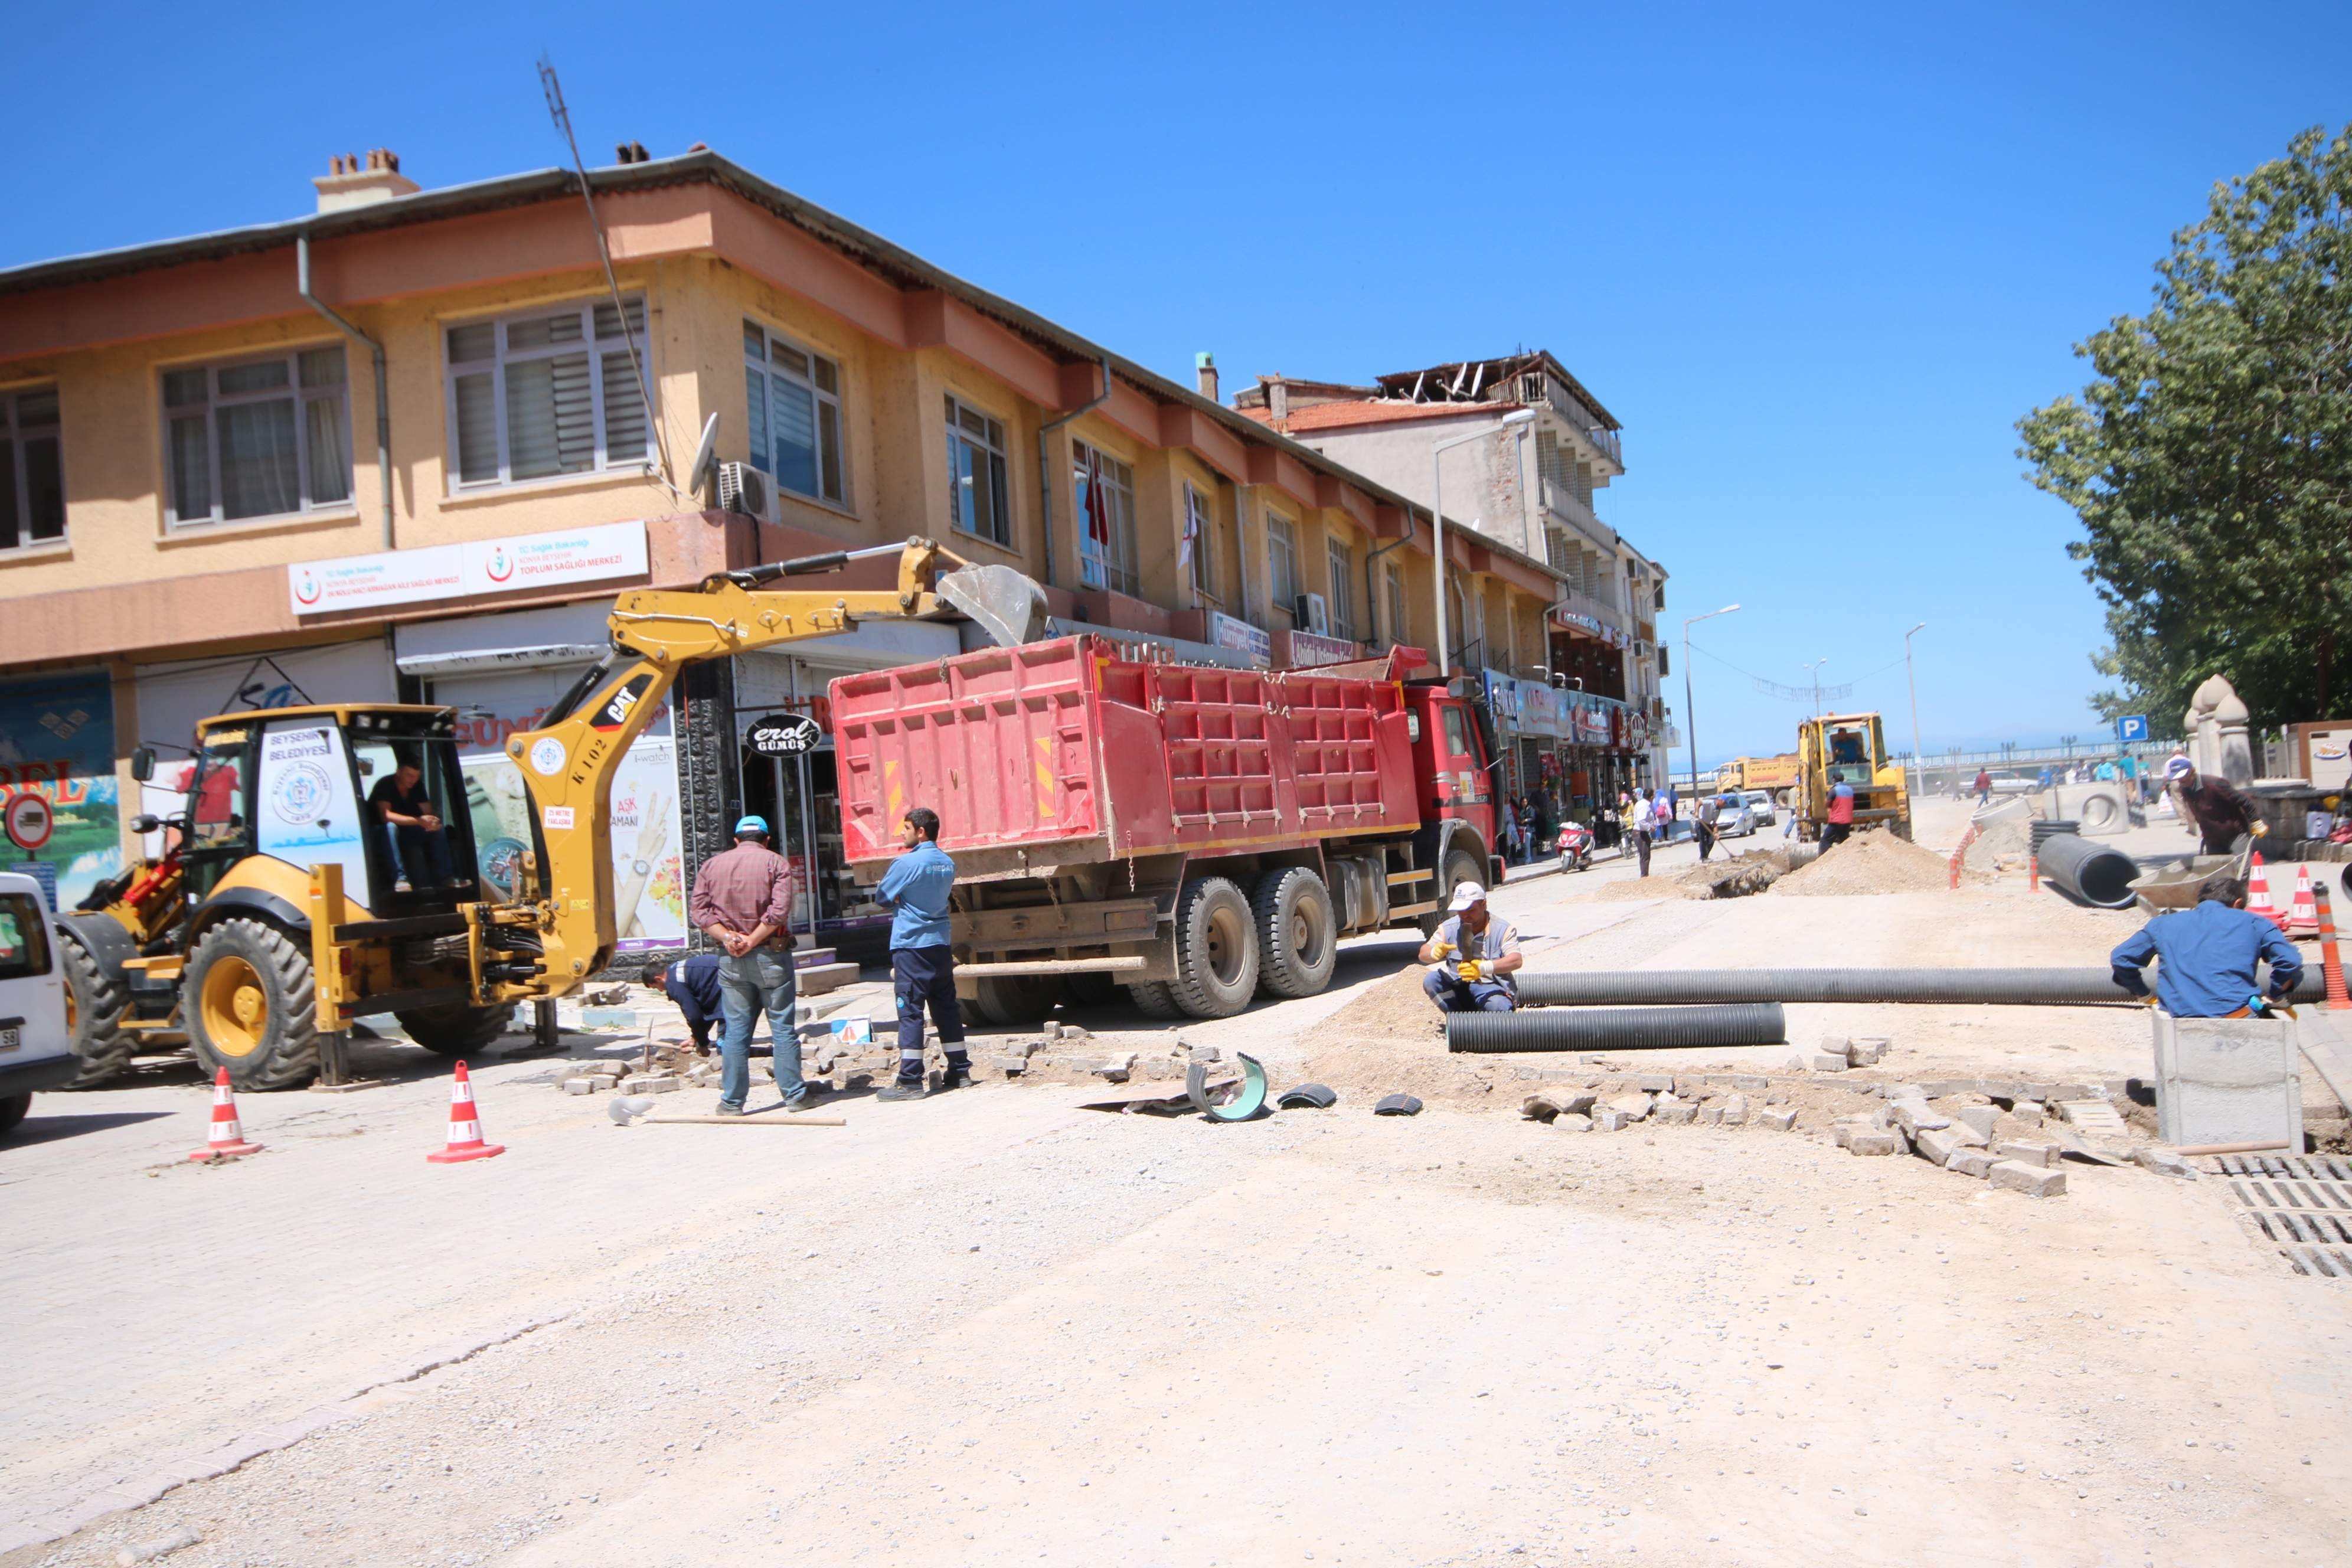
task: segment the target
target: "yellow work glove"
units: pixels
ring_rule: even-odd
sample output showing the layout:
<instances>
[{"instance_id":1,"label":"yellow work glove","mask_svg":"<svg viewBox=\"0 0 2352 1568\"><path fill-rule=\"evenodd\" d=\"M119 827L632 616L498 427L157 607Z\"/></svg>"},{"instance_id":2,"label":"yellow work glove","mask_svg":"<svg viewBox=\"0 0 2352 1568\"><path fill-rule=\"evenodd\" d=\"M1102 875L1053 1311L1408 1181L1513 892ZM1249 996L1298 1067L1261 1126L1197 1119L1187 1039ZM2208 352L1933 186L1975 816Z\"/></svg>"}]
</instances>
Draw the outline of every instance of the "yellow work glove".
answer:
<instances>
[{"instance_id":1,"label":"yellow work glove","mask_svg":"<svg viewBox=\"0 0 2352 1568\"><path fill-rule=\"evenodd\" d=\"M1476 983L1486 978L1486 968L1479 960L1465 960L1456 966L1459 978L1465 983Z\"/></svg>"},{"instance_id":2,"label":"yellow work glove","mask_svg":"<svg viewBox=\"0 0 2352 1568\"><path fill-rule=\"evenodd\" d=\"M1453 944L1441 938L1433 939L1431 950L1436 961L1443 963L1454 950Z\"/></svg>"},{"instance_id":3,"label":"yellow work glove","mask_svg":"<svg viewBox=\"0 0 2352 1568\"><path fill-rule=\"evenodd\" d=\"M2267 823L2259 821L2252 825L2252 831L2254 837L2260 837L2267 836L2269 829Z\"/></svg>"}]
</instances>

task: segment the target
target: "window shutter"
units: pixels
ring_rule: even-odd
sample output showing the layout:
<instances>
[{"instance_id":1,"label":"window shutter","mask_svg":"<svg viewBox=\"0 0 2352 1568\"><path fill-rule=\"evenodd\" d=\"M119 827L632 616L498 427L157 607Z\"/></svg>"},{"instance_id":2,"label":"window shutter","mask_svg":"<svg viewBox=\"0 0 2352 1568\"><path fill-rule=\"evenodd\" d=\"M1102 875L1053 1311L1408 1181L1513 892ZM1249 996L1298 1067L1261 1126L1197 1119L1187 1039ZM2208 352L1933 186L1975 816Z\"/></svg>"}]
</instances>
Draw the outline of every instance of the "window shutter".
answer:
<instances>
[{"instance_id":1,"label":"window shutter","mask_svg":"<svg viewBox=\"0 0 2352 1568\"><path fill-rule=\"evenodd\" d=\"M604 353L602 365L605 430L604 447L607 463L623 463L643 458L647 451L648 424L642 389L628 352Z\"/></svg>"}]
</instances>

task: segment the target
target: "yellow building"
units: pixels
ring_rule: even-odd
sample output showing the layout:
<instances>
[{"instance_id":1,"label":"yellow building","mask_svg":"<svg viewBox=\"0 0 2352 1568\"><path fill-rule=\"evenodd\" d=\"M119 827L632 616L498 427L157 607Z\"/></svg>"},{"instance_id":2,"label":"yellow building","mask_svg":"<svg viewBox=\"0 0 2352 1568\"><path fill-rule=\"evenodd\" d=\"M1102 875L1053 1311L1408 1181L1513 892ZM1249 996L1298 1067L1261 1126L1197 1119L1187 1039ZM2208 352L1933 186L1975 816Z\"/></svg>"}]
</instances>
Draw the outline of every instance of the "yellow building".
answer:
<instances>
[{"instance_id":1,"label":"yellow building","mask_svg":"<svg viewBox=\"0 0 2352 1568\"><path fill-rule=\"evenodd\" d=\"M128 816L176 806L173 767L197 716L240 706L404 698L459 705L481 763L473 774L478 837L511 833L498 743L542 710L599 650L612 594L793 555L929 534L971 559L1015 563L1045 584L1055 618L1202 658L1310 665L1397 642L1429 646L1434 631L1428 511L1218 402L1206 355L1191 387L1154 374L776 187L712 152L596 169L589 182L612 266L609 284L575 174L554 169L427 192L386 152L335 161L306 217L0 271L0 790L46 793L58 810L55 838L35 850L69 903L137 852ZM625 947L676 948L687 875L743 804L782 817L780 837L817 867L815 921L853 924L866 912L828 851L830 756L789 768L743 750L743 732L762 715L814 709L830 675L954 650L955 627L877 626L783 657L697 669L616 794L616 858L640 898ZM1562 593L1556 569L1455 529L1448 570L1514 637L1518 676L1542 662L1541 618ZM714 419L722 494L689 491L691 457ZM143 797L121 763L142 742L166 759Z\"/></svg>"}]
</instances>

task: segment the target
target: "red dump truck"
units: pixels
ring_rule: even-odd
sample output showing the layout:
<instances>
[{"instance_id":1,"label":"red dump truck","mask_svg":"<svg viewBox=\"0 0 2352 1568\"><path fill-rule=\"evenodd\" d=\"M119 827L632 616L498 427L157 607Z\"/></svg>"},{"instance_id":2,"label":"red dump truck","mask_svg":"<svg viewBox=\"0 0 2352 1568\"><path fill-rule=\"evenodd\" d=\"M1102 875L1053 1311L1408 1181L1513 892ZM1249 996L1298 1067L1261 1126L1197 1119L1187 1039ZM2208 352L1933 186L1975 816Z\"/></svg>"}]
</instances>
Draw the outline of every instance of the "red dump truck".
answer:
<instances>
[{"instance_id":1,"label":"red dump truck","mask_svg":"<svg viewBox=\"0 0 2352 1568\"><path fill-rule=\"evenodd\" d=\"M829 694L847 861L861 879L877 879L896 853L903 813L919 804L936 809L959 875L951 922L961 990L984 1018L1010 1025L1041 1020L1071 987L1096 1001L1121 984L1151 1016L1226 1016L1257 995L1305 996L1328 984L1339 937L1394 925L1433 927L1454 884L1498 876L1494 731L1473 682L1408 681L1425 656L1411 648L1357 664L1276 672L1184 665L1139 655L1105 637L1080 635L835 679Z\"/></svg>"}]
</instances>

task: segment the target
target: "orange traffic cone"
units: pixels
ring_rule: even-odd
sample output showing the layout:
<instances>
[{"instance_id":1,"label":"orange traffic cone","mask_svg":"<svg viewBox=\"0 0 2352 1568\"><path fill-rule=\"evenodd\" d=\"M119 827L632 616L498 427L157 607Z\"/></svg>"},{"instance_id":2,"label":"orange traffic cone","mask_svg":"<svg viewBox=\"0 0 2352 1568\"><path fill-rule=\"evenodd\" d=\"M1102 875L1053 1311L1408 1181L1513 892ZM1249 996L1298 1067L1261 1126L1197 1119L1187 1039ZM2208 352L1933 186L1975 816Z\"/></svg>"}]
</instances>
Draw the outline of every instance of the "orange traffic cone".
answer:
<instances>
[{"instance_id":1,"label":"orange traffic cone","mask_svg":"<svg viewBox=\"0 0 2352 1568\"><path fill-rule=\"evenodd\" d=\"M425 1156L430 1163L459 1163L503 1154L505 1146L487 1143L483 1139L467 1065L461 1060L456 1064L452 1085L452 1096L446 1148Z\"/></svg>"},{"instance_id":2,"label":"orange traffic cone","mask_svg":"<svg viewBox=\"0 0 2352 1568\"><path fill-rule=\"evenodd\" d=\"M2294 933L2315 933L2318 928L2318 919L2313 882L2307 865L2299 865L2297 884L2291 907L2284 921L2284 931Z\"/></svg>"},{"instance_id":3,"label":"orange traffic cone","mask_svg":"<svg viewBox=\"0 0 2352 1568\"><path fill-rule=\"evenodd\" d=\"M257 1152L264 1146L245 1141L235 1105L229 1070L224 1066L217 1070L207 1145L186 1155L188 1160L195 1162L233 1159Z\"/></svg>"},{"instance_id":4,"label":"orange traffic cone","mask_svg":"<svg viewBox=\"0 0 2352 1568\"><path fill-rule=\"evenodd\" d=\"M2333 921L2331 902L2326 888L2315 889L2321 962L2326 1006L2329 1010L2352 1010L2352 991L2348 993L2337 946L2337 934Z\"/></svg>"},{"instance_id":5,"label":"orange traffic cone","mask_svg":"<svg viewBox=\"0 0 2352 1568\"><path fill-rule=\"evenodd\" d=\"M2272 898L2263 862L2258 850L2251 853L2251 868L2248 881L2247 911L2281 926L2285 924Z\"/></svg>"}]
</instances>

